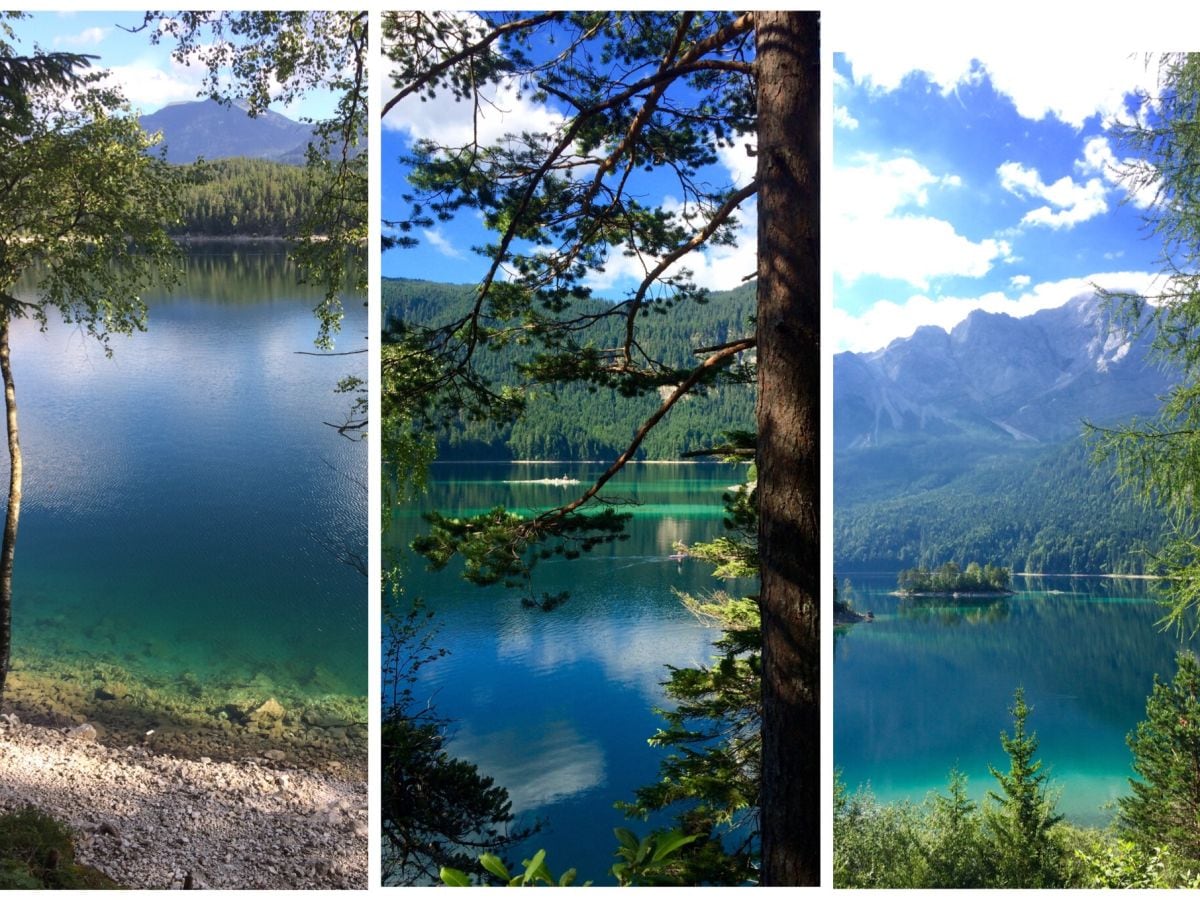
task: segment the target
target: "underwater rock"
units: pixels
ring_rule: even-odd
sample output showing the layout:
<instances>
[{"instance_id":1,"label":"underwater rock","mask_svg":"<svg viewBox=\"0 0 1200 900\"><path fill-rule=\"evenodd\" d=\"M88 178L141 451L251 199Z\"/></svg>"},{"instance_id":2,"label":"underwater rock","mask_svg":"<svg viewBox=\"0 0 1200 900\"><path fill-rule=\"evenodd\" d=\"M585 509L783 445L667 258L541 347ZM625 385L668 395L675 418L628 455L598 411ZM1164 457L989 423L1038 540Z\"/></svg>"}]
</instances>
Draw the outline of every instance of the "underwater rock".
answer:
<instances>
[{"instance_id":1,"label":"underwater rock","mask_svg":"<svg viewBox=\"0 0 1200 900\"><path fill-rule=\"evenodd\" d=\"M67 730L66 734L70 738L81 741L96 741L98 734L97 729L89 723L85 722Z\"/></svg>"},{"instance_id":2,"label":"underwater rock","mask_svg":"<svg viewBox=\"0 0 1200 900\"><path fill-rule=\"evenodd\" d=\"M301 718L303 723L307 725L322 728L344 727L350 724L346 715L335 710L316 707L311 707L305 710Z\"/></svg>"},{"instance_id":3,"label":"underwater rock","mask_svg":"<svg viewBox=\"0 0 1200 900\"><path fill-rule=\"evenodd\" d=\"M249 719L256 724L262 725L277 722L283 719L287 713L273 696L249 714Z\"/></svg>"},{"instance_id":4,"label":"underwater rock","mask_svg":"<svg viewBox=\"0 0 1200 900\"><path fill-rule=\"evenodd\" d=\"M94 695L97 700L107 701L122 700L128 695L128 688L123 682L115 681L95 689Z\"/></svg>"}]
</instances>

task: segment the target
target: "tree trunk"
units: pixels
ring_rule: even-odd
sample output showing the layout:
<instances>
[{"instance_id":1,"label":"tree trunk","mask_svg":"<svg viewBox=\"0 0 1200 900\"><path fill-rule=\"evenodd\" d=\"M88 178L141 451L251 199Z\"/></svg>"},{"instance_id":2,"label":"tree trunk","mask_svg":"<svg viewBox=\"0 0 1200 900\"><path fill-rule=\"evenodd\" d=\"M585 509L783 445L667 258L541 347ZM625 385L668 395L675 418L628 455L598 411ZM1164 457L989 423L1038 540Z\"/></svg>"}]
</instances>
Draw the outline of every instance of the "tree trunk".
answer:
<instances>
[{"instance_id":1,"label":"tree trunk","mask_svg":"<svg viewBox=\"0 0 1200 900\"><path fill-rule=\"evenodd\" d=\"M757 445L763 663L762 777L761 808L762 885L817 885L820 873L820 806L819 455L819 369L820 299L819 256L819 15L814 12L755 12L758 77L758 239L757 362L758 366Z\"/></svg>"},{"instance_id":2,"label":"tree trunk","mask_svg":"<svg viewBox=\"0 0 1200 900\"><path fill-rule=\"evenodd\" d=\"M0 376L3 380L10 469L10 481L6 516L2 543L0 547L0 697L2 697L9 668L11 643L12 578L22 491L23 464L19 440L17 409L14 384L11 371L9 339L10 322L6 314L0 322Z\"/></svg>"}]
</instances>

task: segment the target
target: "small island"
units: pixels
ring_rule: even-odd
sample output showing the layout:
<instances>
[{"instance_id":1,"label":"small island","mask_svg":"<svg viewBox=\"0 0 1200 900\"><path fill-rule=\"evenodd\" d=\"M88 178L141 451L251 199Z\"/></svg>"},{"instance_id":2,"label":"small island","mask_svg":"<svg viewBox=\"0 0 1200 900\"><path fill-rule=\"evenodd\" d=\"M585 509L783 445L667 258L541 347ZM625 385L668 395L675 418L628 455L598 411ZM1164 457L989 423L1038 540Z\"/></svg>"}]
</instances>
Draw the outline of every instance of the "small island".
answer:
<instances>
[{"instance_id":1,"label":"small island","mask_svg":"<svg viewBox=\"0 0 1200 900\"><path fill-rule=\"evenodd\" d=\"M964 569L954 562L948 562L933 570L922 567L903 570L898 574L898 589L895 593L904 597L923 596L961 596L1011 594L1011 573L1009 569L991 564L981 565L973 560Z\"/></svg>"}]
</instances>

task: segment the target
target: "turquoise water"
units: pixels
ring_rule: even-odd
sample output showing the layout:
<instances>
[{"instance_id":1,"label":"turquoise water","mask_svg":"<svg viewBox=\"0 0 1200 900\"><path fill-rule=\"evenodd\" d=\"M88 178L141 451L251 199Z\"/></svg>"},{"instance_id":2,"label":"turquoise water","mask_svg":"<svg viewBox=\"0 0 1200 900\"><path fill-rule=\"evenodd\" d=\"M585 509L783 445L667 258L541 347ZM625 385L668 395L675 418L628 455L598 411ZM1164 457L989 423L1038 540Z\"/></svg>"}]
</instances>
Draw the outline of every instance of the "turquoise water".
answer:
<instances>
[{"instance_id":1,"label":"turquoise water","mask_svg":"<svg viewBox=\"0 0 1200 900\"><path fill-rule=\"evenodd\" d=\"M999 745L999 732L1011 728L1012 691L1022 685L1033 711L1028 724L1040 737L1040 756L1060 793L1059 810L1080 823L1099 824L1110 820L1115 799L1127 792L1131 757L1124 739L1143 716L1155 673L1169 681L1180 640L1155 626L1163 610L1147 597L1146 582L1062 577L1014 578L1015 596L960 605L946 600L919 604L887 595L895 586L895 576L852 576L854 607L875 612L877 620L838 630L834 646L834 760L849 788L868 783L880 800L922 799L928 790L944 790L952 766L967 774L973 796L995 787L987 765L1007 770L1007 760Z\"/></svg>"},{"instance_id":2,"label":"turquoise water","mask_svg":"<svg viewBox=\"0 0 1200 900\"><path fill-rule=\"evenodd\" d=\"M652 709L665 702L662 687L667 665L686 666L708 662L711 641L720 635L686 612L674 591L704 592L722 588L706 564L692 559L670 560L674 543L704 540L722 533L722 492L742 477L738 468L720 465L634 465L610 484L604 495L638 500L627 541L599 549L574 561L553 560L539 564L534 579L535 593L571 590L571 600L549 613L521 608L518 594L499 588L479 589L466 584L456 572L426 573L413 561L404 583L410 595L422 596L436 613L437 643L451 654L425 668L421 686L442 716L452 719L450 752L470 760L508 790L521 823L544 822L544 829L510 855L517 861L542 846L554 872L576 866L582 879L606 885L616 843L612 829L623 825L643 833L651 826L623 819L613 802L632 799L635 788L656 781L661 753L646 744L662 722ZM436 465L426 506L461 513L489 509L502 502L515 509L543 508L573 499L603 469L598 465L556 463L531 465L477 464ZM389 542L399 547L420 523L416 509L399 510ZM570 486L505 483L568 475L584 483Z\"/></svg>"},{"instance_id":3,"label":"turquoise water","mask_svg":"<svg viewBox=\"0 0 1200 900\"><path fill-rule=\"evenodd\" d=\"M321 358L297 353L314 350L316 294L295 286L295 273L280 250L191 255L186 282L169 297L151 296L147 332L112 339L112 358L76 328L54 321L44 334L27 320L14 325L12 356L25 460L25 484L14 580L14 658L114 663L134 675L166 683L184 676L234 687L253 682L292 697L366 693L366 580L347 560L366 556L366 443L347 440L322 422L344 422L349 402L333 392L339 377L366 371L366 355ZM367 316L357 301L348 308L339 350L362 348ZM7 485L7 457L0 472Z\"/></svg>"}]
</instances>

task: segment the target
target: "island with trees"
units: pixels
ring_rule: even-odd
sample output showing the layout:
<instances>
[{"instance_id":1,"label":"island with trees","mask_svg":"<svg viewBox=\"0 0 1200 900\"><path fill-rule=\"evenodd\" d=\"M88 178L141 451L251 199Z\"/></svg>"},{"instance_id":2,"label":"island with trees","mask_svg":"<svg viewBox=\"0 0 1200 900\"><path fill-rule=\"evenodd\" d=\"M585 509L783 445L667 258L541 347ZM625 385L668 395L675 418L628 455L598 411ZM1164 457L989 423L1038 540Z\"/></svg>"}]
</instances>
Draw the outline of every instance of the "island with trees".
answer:
<instances>
[{"instance_id":1,"label":"island with trees","mask_svg":"<svg viewBox=\"0 0 1200 900\"><path fill-rule=\"evenodd\" d=\"M922 567L906 569L898 573L896 594L904 597L927 596L975 596L1005 594L1011 594L1011 574L1008 569L989 563L981 566L978 562L972 561L964 568L951 560L932 570Z\"/></svg>"}]
</instances>

